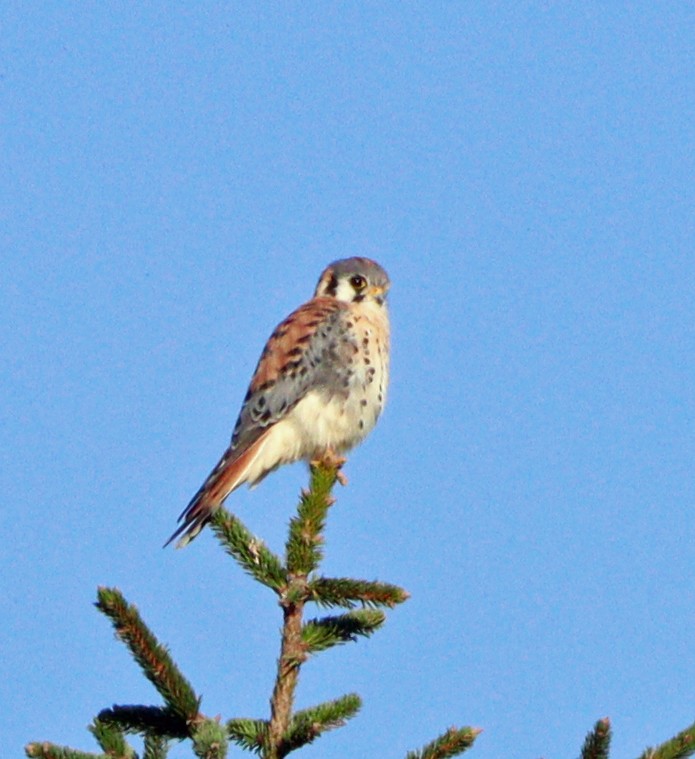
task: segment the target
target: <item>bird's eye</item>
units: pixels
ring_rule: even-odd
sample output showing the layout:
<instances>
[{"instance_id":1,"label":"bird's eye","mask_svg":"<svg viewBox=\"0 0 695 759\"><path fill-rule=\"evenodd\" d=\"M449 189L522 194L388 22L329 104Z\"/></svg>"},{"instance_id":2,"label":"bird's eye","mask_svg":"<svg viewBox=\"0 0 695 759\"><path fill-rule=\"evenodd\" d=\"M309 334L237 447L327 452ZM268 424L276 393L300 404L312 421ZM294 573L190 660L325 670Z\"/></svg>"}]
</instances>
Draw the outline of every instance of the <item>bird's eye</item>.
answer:
<instances>
[{"instance_id":1,"label":"bird's eye","mask_svg":"<svg viewBox=\"0 0 695 759\"><path fill-rule=\"evenodd\" d=\"M359 292L364 289L367 285L367 281L363 276L359 275L355 275L350 278L350 283L355 290Z\"/></svg>"}]
</instances>

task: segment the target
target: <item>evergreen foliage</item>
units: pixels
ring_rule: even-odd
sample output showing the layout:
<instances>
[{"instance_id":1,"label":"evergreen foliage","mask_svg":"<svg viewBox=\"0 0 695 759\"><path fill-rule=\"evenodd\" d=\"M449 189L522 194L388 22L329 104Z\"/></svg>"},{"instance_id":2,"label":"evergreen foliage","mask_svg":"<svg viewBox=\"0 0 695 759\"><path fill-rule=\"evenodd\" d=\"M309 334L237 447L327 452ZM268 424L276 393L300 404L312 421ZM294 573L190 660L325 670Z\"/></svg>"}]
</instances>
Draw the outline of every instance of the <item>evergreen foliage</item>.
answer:
<instances>
[{"instance_id":1,"label":"evergreen foliage","mask_svg":"<svg viewBox=\"0 0 695 759\"><path fill-rule=\"evenodd\" d=\"M648 748L638 759L684 759L695 753L695 723L694 723L668 741L655 748Z\"/></svg>"},{"instance_id":2,"label":"evergreen foliage","mask_svg":"<svg viewBox=\"0 0 695 759\"><path fill-rule=\"evenodd\" d=\"M233 718L224 723L200 713L201 699L179 670L170 654L149 629L136 610L116 588L99 588L96 607L109 618L117 634L164 701L163 706L117 705L101 710L89 728L103 753L89 753L48 743L29 743L25 749L26 756L44 759L141 759L125 738L130 734L144 737L142 759L166 759L171 741L190 739L194 755L200 759L226 759L229 742L264 759L280 759L312 742L326 732L342 726L358 712L362 705L359 695L349 694L304 710L294 711L294 697L301 667L312 654L374 634L385 622L384 608L392 608L408 599L408 593L398 586L376 581L325 577L317 573L323 556L323 532L338 471L325 465L312 466L310 488L302 492L297 512L290 522L284 558L279 557L245 527L238 518L221 507L213 516L210 527L223 547L251 577L275 592L283 615L280 653L269 718ZM472 746L481 730L452 727L419 750L409 752L405 759L447 759L461 754ZM683 759L695 753L695 724L656 748L648 748L639 759ZM580 759L608 759L611 733L609 719L599 720L584 742ZM345 609L343 613L305 620L303 615L308 602L323 608Z\"/></svg>"},{"instance_id":3,"label":"evergreen foliage","mask_svg":"<svg viewBox=\"0 0 695 759\"><path fill-rule=\"evenodd\" d=\"M475 739L481 731L479 730L467 727L460 729L453 727L418 751L410 752L406 755L406 759L447 759L451 757L459 755L472 746Z\"/></svg>"},{"instance_id":4,"label":"evergreen foliage","mask_svg":"<svg viewBox=\"0 0 695 759\"><path fill-rule=\"evenodd\" d=\"M97 608L110 618L118 637L124 641L147 678L152 682L171 710L179 719L185 722L193 721L198 714L200 701L190 685L179 671L165 647L160 644L141 619L135 607L127 603L118 589L99 588Z\"/></svg>"},{"instance_id":5,"label":"evergreen foliage","mask_svg":"<svg viewBox=\"0 0 695 759\"><path fill-rule=\"evenodd\" d=\"M580 759L608 759L611 735L610 726L610 721L606 718L597 722L593 730L587 734L581 753Z\"/></svg>"}]
</instances>

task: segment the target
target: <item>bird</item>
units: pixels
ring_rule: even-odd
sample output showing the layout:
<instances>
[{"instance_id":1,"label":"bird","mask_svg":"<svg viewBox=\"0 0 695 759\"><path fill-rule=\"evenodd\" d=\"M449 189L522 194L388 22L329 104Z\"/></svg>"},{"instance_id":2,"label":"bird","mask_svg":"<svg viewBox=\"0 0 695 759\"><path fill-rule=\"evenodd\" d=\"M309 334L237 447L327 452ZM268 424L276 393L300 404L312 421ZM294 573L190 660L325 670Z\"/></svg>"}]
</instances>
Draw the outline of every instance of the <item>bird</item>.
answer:
<instances>
[{"instance_id":1,"label":"bird","mask_svg":"<svg viewBox=\"0 0 695 759\"><path fill-rule=\"evenodd\" d=\"M389 377L390 335L387 298L390 282L387 272L375 261L364 257L352 257L333 262L322 271L312 298L295 310L276 327L264 347L242 404L230 443L217 464L179 517L180 525L167 541L165 547L178 538L177 548L182 548L197 536L229 495L244 483L251 487L282 465L302 460L334 466L339 471L346 460L342 455L360 443L374 427L384 407Z\"/></svg>"}]
</instances>

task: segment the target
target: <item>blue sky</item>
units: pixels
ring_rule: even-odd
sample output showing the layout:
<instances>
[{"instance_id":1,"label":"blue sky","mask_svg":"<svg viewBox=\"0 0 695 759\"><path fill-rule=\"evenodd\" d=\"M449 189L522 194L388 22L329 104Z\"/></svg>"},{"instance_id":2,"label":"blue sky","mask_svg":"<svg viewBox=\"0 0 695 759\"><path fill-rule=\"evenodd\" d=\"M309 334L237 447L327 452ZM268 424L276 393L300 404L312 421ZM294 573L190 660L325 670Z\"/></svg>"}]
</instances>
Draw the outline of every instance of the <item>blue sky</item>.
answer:
<instances>
[{"instance_id":1,"label":"blue sky","mask_svg":"<svg viewBox=\"0 0 695 759\"><path fill-rule=\"evenodd\" d=\"M612 717L615 757L633 757L693 722L695 629L693 513L695 302L695 9L683 3L119 3L5 3L0 13L0 206L1 481L5 504L0 695L5 750L17 757L26 741L45 739L87 750L97 748L84 728L99 710L114 703L158 703L158 698L92 605L98 584L118 585L173 653L213 716L265 716L277 653L280 616L272 596L243 575L206 533L184 552L160 549L178 515L226 445L255 362L273 326L310 295L322 268L335 258L367 254L384 264L392 278L393 370L389 405L376 431L351 457L327 533L325 572L398 583L413 594L373 639L320 655L303 670L298 707L356 690L365 700L360 716L302 753L307 757L401 757L453 724L483 727L471 757L573 757L597 718ZM297 464L227 503L278 551L307 470Z\"/></svg>"}]
</instances>

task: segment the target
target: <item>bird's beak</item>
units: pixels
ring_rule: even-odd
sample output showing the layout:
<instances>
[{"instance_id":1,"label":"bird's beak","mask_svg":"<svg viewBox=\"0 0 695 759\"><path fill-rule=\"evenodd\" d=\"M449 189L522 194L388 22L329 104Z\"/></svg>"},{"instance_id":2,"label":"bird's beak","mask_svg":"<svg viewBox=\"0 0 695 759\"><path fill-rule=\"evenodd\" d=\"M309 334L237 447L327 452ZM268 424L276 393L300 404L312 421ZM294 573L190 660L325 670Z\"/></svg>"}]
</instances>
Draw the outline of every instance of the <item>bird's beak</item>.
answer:
<instances>
[{"instance_id":1,"label":"bird's beak","mask_svg":"<svg viewBox=\"0 0 695 759\"><path fill-rule=\"evenodd\" d=\"M375 285L368 288L368 295L375 298L383 296L388 292L390 285L382 286L377 286Z\"/></svg>"}]
</instances>

